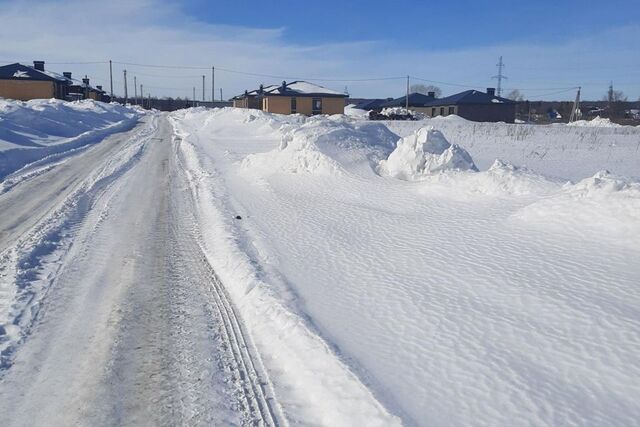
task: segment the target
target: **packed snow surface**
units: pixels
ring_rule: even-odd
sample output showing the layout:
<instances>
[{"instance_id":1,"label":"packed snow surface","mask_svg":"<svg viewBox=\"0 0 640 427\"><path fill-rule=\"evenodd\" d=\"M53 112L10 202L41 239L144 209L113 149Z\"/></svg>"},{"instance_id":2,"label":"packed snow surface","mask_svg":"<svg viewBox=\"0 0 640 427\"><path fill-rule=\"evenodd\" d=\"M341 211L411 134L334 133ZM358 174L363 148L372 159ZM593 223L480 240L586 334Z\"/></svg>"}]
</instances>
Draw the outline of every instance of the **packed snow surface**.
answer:
<instances>
[{"instance_id":1,"label":"packed snow surface","mask_svg":"<svg viewBox=\"0 0 640 427\"><path fill-rule=\"evenodd\" d=\"M140 110L126 107L116 104L107 104L91 100L68 102L55 99L40 99L23 102L19 101L0 99L0 179L28 164L48 156L76 149L99 141L110 133L130 129L143 114Z\"/></svg>"},{"instance_id":2,"label":"packed snow surface","mask_svg":"<svg viewBox=\"0 0 640 427\"><path fill-rule=\"evenodd\" d=\"M594 128L584 135L569 127L515 127L503 124L474 124L457 117L403 124L388 122L386 126L402 135L393 137L380 124L342 116L304 118L230 109L212 111L198 110L173 114L198 181L212 195L199 206L212 217L209 239L232 294L252 320L247 320L268 368L277 373L274 380L284 409L294 419L318 420L318 413L303 407L313 401L319 411L331 412L333 395L305 373L310 369L330 378L336 394L356 393L343 404L354 408L320 424L338 423L370 424L357 417L385 422L340 367L343 363L389 412L410 425L525 425L590 424L629 425L640 417L640 362L637 356L640 345L640 290L640 245L638 180L598 171L613 157L618 170L637 170L636 133L613 134ZM532 151L531 140L548 151L528 168L521 165L522 154ZM335 364L326 352L318 359L312 334L317 334L341 363ZM231 261L240 256L247 261L241 268ZM275 321L284 316L290 320L288 327ZM294 373L306 379L297 382L287 374ZM223 237L216 236L222 228L231 232Z\"/></svg>"}]
</instances>

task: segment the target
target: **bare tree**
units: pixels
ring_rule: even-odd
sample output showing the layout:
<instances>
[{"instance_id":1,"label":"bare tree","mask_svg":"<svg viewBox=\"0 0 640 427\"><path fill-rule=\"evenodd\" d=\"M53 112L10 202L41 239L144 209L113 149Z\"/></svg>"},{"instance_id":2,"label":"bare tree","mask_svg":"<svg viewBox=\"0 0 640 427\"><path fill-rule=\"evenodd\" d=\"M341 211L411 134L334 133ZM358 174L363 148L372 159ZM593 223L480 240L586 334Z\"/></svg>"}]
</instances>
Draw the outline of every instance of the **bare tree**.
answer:
<instances>
[{"instance_id":1,"label":"bare tree","mask_svg":"<svg viewBox=\"0 0 640 427\"><path fill-rule=\"evenodd\" d=\"M524 97L522 93L517 89L513 89L513 90L509 92L509 94L505 97L508 99L519 102L524 101Z\"/></svg>"},{"instance_id":2,"label":"bare tree","mask_svg":"<svg viewBox=\"0 0 640 427\"><path fill-rule=\"evenodd\" d=\"M416 84L414 84L410 86L410 91L411 93L415 93L428 94L428 92L434 92L436 98L438 98L442 95L442 91L439 87L432 85Z\"/></svg>"},{"instance_id":3,"label":"bare tree","mask_svg":"<svg viewBox=\"0 0 640 427\"><path fill-rule=\"evenodd\" d=\"M629 99L624 95L623 91L617 90L610 90L603 96L602 100L604 101L613 102L625 102Z\"/></svg>"}]
</instances>

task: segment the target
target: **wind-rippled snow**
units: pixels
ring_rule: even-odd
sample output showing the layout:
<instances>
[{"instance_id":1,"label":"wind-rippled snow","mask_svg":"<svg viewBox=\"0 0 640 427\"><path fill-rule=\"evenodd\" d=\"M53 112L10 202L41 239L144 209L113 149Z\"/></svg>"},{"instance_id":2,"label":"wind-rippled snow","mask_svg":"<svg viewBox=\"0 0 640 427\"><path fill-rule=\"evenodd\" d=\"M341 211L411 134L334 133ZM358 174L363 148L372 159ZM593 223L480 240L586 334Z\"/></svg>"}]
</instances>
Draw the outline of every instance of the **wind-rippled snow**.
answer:
<instances>
[{"instance_id":1,"label":"wind-rippled snow","mask_svg":"<svg viewBox=\"0 0 640 427\"><path fill-rule=\"evenodd\" d=\"M537 128L500 124L475 124L460 120L428 120L450 141L468 151L480 171L444 170L414 182L377 174L377 165L393 151L384 132L358 120L341 117L304 119L229 109L213 111L197 110L175 119L188 130L200 161L211 166L212 191L216 194L224 187L226 209L243 217L232 238L255 264L262 286L329 344L332 353L350 368L386 408L407 424L426 425L630 425L640 418L640 360L640 290L640 236L637 226L637 181L597 172L613 157L620 170L630 170L639 157L631 151L633 134L593 128L587 130L553 126ZM546 147L551 163L541 154L528 170L518 163L523 144L530 150L533 143ZM607 145L610 137L621 144L594 153L582 150L581 143ZM424 124L387 124L405 137ZM336 167L308 167L311 153ZM559 150L552 144L570 134L572 149ZM546 177L540 173L569 179L593 177L575 184ZM291 328L269 332L295 338ZM350 402L345 401L342 415L346 421ZM590 161L581 164L576 153Z\"/></svg>"}]
</instances>

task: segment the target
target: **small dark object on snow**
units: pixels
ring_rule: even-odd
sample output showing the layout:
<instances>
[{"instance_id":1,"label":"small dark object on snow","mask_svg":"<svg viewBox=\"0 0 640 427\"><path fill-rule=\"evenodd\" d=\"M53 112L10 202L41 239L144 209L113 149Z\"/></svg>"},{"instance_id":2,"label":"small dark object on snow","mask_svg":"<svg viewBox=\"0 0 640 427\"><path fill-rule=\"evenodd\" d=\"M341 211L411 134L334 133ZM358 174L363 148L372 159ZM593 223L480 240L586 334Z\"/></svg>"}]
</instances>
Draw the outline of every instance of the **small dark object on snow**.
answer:
<instances>
[{"instance_id":1,"label":"small dark object on snow","mask_svg":"<svg viewBox=\"0 0 640 427\"><path fill-rule=\"evenodd\" d=\"M238 220L242 219L243 218L239 215L238 215L234 218Z\"/></svg>"}]
</instances>

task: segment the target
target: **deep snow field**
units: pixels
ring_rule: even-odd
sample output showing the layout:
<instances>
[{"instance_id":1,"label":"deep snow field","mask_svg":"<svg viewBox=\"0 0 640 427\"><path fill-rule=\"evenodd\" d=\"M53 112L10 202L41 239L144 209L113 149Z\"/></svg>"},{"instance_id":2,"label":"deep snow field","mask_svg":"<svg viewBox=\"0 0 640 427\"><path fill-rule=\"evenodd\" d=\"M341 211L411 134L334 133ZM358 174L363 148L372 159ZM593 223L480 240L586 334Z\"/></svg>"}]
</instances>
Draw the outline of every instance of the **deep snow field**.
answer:
<instances>
[{"instance_id":1,"label":"deep snow field","mask_svg":"<svg viewBox=\"0 0 640 427\"><path fill-rule=\"evenodd\" d=\"M640 128L541 126L472 123L454 117L413 122L372 122L345 116L303 118L229 108L220 110L190 109L170 115L199 206L201 222L212 263L239 308L265 364L285 413L296 422L365 425L401 422L407 425L633 425L640 417L640 183ZM385 408L372 406L363 384Z\"/></svg>"}]
</instances>

